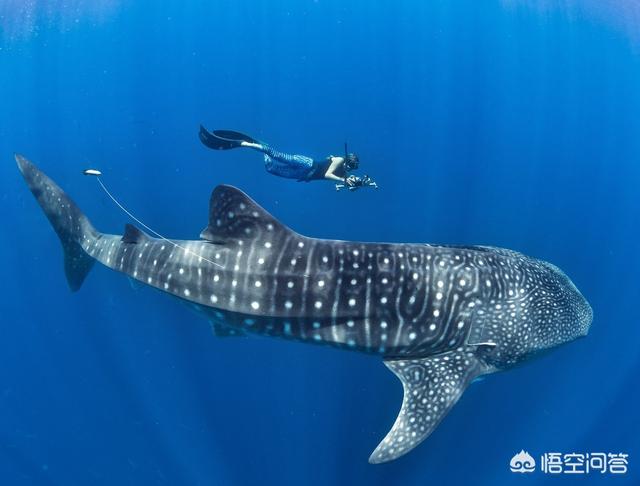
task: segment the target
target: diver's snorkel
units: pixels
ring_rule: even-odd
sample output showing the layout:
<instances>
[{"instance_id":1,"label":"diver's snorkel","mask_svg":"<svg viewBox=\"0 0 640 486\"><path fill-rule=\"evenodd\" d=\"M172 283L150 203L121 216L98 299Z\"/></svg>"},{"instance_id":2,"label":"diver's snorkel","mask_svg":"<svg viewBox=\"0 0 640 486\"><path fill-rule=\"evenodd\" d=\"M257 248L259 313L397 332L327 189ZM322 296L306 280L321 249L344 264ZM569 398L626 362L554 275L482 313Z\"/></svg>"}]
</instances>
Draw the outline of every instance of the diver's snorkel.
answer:
<instances>
[{"instance_id":1,"label":"diver's snorkel","mask_svg":"<svg viewBox=\"0 0 640 486\"><path fill-rule=\"evenodd\" d=\"M348 160L348 145L346 141L344 143L344 159L345 173L347 174L350 170L347 162ZM345 176L345 181L346 179L346 174Z\"/></svg>"},{"instance_id":2,"label":"diver's snorkel","mask_svg":"<svg viewBox=\"0 0 640 486\"><path fill-rule=\"evenodd\" d=\"M356 154L350 153L348 151L348 146L346 141L344 144L345 155L344 153L344 164L345 172L347 173L358 169L359 165L359 160Z\"/></svg>"}]
</instances>

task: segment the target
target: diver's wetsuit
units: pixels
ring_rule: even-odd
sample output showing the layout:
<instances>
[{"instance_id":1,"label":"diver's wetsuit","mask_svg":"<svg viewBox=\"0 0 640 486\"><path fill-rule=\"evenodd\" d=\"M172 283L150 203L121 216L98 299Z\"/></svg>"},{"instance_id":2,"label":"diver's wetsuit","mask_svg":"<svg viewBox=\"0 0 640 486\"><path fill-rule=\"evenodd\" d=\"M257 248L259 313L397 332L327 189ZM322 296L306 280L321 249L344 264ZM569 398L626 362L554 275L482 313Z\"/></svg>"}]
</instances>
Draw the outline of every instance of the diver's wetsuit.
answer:
<instances>
[{"instance_id":1,"label":"diver's wetsuit","mask_svg":"<svg viewBox=\"0 0 640 486\"><path fill-rule=\"evenodd\" d=\"M304 181L307 182L314 180L324 180L327 172L332 163L332 156L328 156L327 158L316 161L313 161L313 167ZM342 178L346 178L347 174L344 168L344 165L340 165L334 170L334 174L338 177Z\"/></svg>"},{"instance_id":2,"label":"diver's wetsuit","mask_svg":"<svg viewBox=\"0 0 640 486\"><path fill-rule=\"evenodd\" d=\"M256 149L264 153L265 168L270 173L282 177L294 179L301 181L321 180L325 178L325 175L331 163L331 157L317 161L307 156L280 152L265 144L261 144L261 149ZM342 176L339 173L335 175Z\"/></svg>"}]
</instances>

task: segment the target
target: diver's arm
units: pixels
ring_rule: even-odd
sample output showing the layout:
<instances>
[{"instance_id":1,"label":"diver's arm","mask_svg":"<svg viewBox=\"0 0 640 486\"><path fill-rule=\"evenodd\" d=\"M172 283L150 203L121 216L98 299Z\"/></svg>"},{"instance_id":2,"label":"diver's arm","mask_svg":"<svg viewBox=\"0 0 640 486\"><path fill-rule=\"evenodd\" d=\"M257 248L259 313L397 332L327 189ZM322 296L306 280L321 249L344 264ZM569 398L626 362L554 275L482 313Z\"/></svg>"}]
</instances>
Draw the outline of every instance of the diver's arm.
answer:
<instances>
[{"instance_id":1,"label":"diver's arm","mask_svg":"<svg viewBox=\"0 0 640 486\"><path fill-rule=\"evenodd\" d=\"M343 178L339 177L334 174L330 174L328 171L325 175L325 179L339 182L343 182L346 180Z\"/></svg>"},{"instance_id":2,"label":"diver's arm","mask_svg":"<svg viewBox=\"0 0 640 486\"><path fill-rule=\"evenodd\" d=\"M336 170L344 164L344 159L340 157L331 157L331 163L328 168L324 175L325 179L331 180L333 181L344 182L345 178L337 176L335 173Z\"/></svg>"}]
</instances>

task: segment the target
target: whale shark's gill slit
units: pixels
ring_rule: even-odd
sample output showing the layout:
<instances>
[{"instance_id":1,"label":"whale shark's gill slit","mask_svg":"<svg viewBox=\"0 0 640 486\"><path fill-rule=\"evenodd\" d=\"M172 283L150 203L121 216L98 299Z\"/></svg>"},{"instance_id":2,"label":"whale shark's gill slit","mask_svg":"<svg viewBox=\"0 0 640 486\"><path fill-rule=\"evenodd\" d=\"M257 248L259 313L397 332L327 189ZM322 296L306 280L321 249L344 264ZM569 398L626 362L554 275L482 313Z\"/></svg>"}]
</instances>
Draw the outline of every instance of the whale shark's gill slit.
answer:
<instances>
[{"instance_id":1,"label":"whale shark's gill slit","mask_svg":"<svg viewBox=\"0 0 640 486\"><path fill-rule=\"evenodd\" d=\"M150 227L134 215L119 202L106 187L99 176L95 176L102 189L109 198L128 216L142 226L151 233L175 247L180 249L187 253L194 255L200 259L218 267L223 268L221 264L214 262L199 254L187 248L172 241Z\"/></svg>"}]
</instances>

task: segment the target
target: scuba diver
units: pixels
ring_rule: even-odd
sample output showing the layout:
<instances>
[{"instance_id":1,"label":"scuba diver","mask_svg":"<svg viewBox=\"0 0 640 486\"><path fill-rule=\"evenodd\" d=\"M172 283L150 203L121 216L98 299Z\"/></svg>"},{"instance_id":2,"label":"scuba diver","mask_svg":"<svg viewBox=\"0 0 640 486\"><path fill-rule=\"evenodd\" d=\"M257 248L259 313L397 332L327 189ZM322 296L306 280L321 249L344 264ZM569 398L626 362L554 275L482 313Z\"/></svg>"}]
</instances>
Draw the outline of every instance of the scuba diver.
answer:
<instances>
[{"instance_id":1,"label":"scuba diver","mask_svg":"<svg viewBox=\"0 0 640 486\"><path fill-rule=\"evenodd\" d=\"M318 160L302 155L284 153L274 149L267 144L258 141L244 134L228 130L216 130L209 132L201 125L199 135L202 143L209 148L217 150L227 150L240 147L247 147L263 153L266 170L270 173L282 177L307 182L315 180L328 180L336 182L336 190L347 189L352 191L362 187L372 187L377 188L377 184L368 176L359 177L349 173L359 168L359 158L355 153L348 153L346 143L344 156L335 156L331 155L324 159Z\"/></svg>"}]
</instances>

